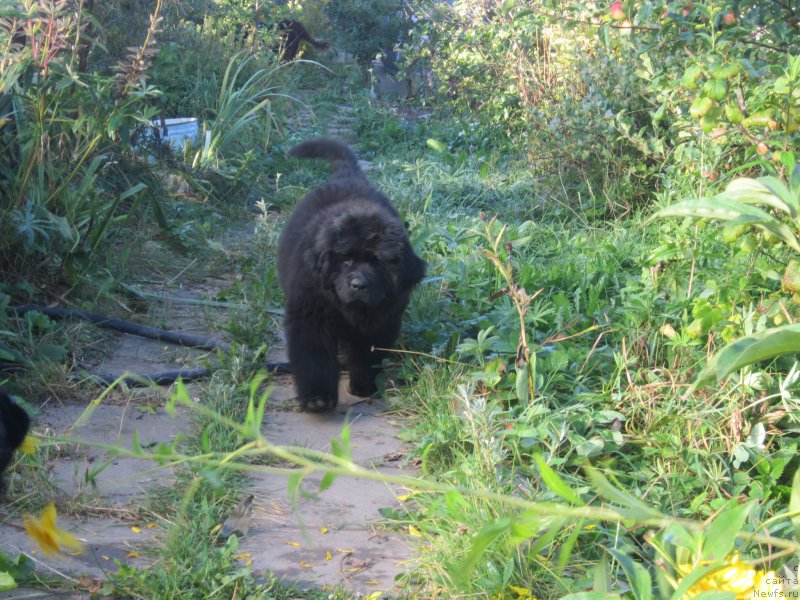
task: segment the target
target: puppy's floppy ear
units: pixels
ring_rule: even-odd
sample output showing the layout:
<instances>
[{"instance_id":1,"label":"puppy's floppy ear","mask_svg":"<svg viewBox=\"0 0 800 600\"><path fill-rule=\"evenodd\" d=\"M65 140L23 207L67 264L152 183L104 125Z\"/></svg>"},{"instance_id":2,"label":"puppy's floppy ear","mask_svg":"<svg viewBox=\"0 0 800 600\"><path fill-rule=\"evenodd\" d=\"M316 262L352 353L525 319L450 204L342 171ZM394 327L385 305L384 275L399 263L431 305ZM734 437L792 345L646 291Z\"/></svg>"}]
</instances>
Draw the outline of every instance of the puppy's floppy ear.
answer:
<instances>
[{"instance_id":1,"label":"puppy's floppy ear","mask_svg":"<svg viewBox=\"0 0 800 600\"><path fill-rule=\"evenodd\" d=\"M417 256L410 244L406 244L403 255L400 278L400 285L401 289L410 289L419 283L425 277L427 264L424 260Z\"/></svg>"},{"instance_id":2,"label":"puppy's floppy ear","mask_svg":"<svg viewBox=\"0 0 800 600\"><path fill-rule=\"evenodd\" d=\"M305 252L305 259L314 274L324 282L327 282L329 273L331 268L331 254L328 248L311 247Z\"/></svg>"}]
</instances>

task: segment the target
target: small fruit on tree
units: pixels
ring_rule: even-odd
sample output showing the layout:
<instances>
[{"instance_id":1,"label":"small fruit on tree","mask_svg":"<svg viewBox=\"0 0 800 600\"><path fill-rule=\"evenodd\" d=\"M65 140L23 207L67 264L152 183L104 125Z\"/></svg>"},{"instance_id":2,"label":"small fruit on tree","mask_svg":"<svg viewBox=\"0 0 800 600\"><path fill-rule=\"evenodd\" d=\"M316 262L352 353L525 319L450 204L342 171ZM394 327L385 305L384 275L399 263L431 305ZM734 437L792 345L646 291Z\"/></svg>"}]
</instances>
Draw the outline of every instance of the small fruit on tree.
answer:
<instances>
[{"instance_id":1,"label":"small fruit on tree","mask_svg":"<svg viewBox=\"0 0 800 600\"><path fill-rule=\"evenodd\" d=\"M740 108L735 102L730 102L725 105L725 114L727 118L731 123L736 124L741 123L744 117L742 112Z\"/></svg>"},{"instance_id":2,"label":"small fruit on tree","mask_svg":"<svg viewBox=\"0 0 800 600\"><path fill-rule=\"evenodd\" d=\"M626 20L626 16L622 0L615 0L610 6L610 15L613 20L618 21Z\"/></svg>"},{"instance_id":3,"label":"small fruit on tree","mask_svg":"<svg viewBox=\"0 0 800 600\"><path fill-rule=\"evenodd\" d=\"M726 223L722 229L721 236L723 241L727 243L731 243L735 242L749 230L749 226L745 224L731 223Z\"/></svg>"},{"instance_id":4,"label":"small fruit on tree","mask_svg":"<svg viewBox=\"0 0 800 600\"><path fill-rule=\"evenodd\" d=\"M762 156L766 155L769 150L768 146L763 142L759 142L756 147L756 150L758 154Z\"/></svg>"},{"instance_id":5,"label":"small fruit on tree","mask_svg":"<svg viewBox=\"0 0 800 600\"><path fill-rule=\"evenodd\" d=\"M722 20L723 24L727 26L733 26L737 21L736 17L733 11L728 11L723 15Z\"/></svg>"},{"instance_id":6,"label":"small fruit on tree","mask_svg":"<svg viewBox=\"0 0 800 600\"><path fill-rule=\"evenodd\" d=\"M797 293L800 289L800 263L795 259L791 259L788 264L781 281L782 287L783 290L790 293Z\"/></svg>"}]
</instances>

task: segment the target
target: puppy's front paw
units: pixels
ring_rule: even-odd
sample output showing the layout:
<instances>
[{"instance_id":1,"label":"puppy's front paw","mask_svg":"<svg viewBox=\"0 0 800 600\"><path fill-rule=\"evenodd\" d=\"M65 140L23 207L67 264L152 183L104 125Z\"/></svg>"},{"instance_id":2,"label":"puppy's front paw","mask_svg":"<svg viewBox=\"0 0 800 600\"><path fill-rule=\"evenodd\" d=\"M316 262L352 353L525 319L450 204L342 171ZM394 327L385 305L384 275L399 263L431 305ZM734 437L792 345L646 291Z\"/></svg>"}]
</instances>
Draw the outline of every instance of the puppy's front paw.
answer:
<instances>
[{"instance_id":1,"label":"puppy's front paw","mask_svg":"<svg viewBox=\"0 0 800 600\"><path fill-rule=\"evenodd\" d=\"M320 396L312 396L305 398L300 398L300 402L301 410L309 412L315 412L315 413L333 410L337 404L337 398L327 399Z\"/></svg>"}]
</instances>

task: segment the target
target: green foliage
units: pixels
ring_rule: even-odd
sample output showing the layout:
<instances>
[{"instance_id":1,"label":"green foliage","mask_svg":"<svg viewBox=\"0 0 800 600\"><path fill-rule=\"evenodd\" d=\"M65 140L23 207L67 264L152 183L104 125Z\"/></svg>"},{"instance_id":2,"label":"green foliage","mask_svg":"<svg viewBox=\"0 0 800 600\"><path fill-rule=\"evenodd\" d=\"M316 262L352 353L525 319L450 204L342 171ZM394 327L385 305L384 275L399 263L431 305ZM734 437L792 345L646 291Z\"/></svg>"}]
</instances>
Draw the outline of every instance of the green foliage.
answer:
<instances>
[{"instance_id":1,"label":"green foliage","mask_svg":"<svg viewBox=\"0 0 800 600\"><path fill-rule=\"evenodd\" d=\"M34 563L26 555L20 555L13 560L4 553L0 552L0 591L5 592L16 589L20 583L24 583L33 580Z\"/></svg>"},{"instance_id":2,"label":"green foliage","mask_svg":"<svg viewBox=\"0 0 800 600\"><path fill-rule=\"evenodd\" d=\"M43 54L40 48L61 48L82 26L67 7L59 5L50 11L35 4L30 6L23 30L30 41L25 47L6 55L0 77L3 92L0 101L7 116L0 134L0 144L4 149L0 166L0 183L4 200L0 213L0 252L6 277L12 279L20 273L30 273L33 265L70 269L77 258L91 255L115 228L140 212L139 203L146 186L143 182L130 181L121 171L120 154L129 149L134 130L140 120L149 119L155 112L146 105L156 94L144 84L119 88L120 77L83 75L75 72L76 55L54 51ZM13 31L2 29L0 44L11 45ZM160 209L159 200L151 196L154 208Z\"/></svg>"},{"instance_id":3,"label":"green foliage","mask_svg":"<svg viewBox=\"0 0 800 600\"><path fill-rule=\"evenodd\" d=\"M587 179L605 195L622 199L605 210L613 215L637 205L664 174L673 171L714 182L725 168L762 156L781 164L783 155L797 146L799 104L796 14L785 4L768 5L752 0L741 2L696 2L689 5L648 1L626 3L624 22L614 21L605 6L574 2L505 2L497 6L466 0L450 4L424 3L407 44L411 57L430 65L438 85L438 99L459 108L465 123L481 132L468 142L474 147L483 147L508 134L527 143L529 158L535 166L547 165Z\"/></svg>"},{"instance_id":4,"label":"green foliage","mask_svg":"<svg viewBox=\"0 0 800 600\"><path fill-rule=\"evenodd\" d=\"M726 228L752 227L761 233L762 243L769 241L769 245L783 244L796 253L800 251L797 221L800 210L800 163L789 169L791 173L788 186L774 176L753 179L745 178L733 180L725 191L711 198L684 201L655 213L654 218L670 216L718 219L727 222ZM713 379L720 380L741 368L783 355L795 353L800 350L800 345L795 324L770 329L766 329L732 342L713 356L698 377L695 385L706 383ZM797 259L792 258L788 264L781 279L784 290L797 295ZM735 243L741 234L737 229L735 235L728 234L726 241ZM758 208L757 204L766 205L766 210Z\"/></svg>"},{"instance_id":5,"label":"green foliage","mask_svg":"<svg viewBox=\"0 0 800 600\"><path fill-rule=\"evenodd\" d=\"M336 33L337 42L341 48L355 56L360 65L366 67L373 58L380 53L391 53L402 35L406 20L404 12L405 4L399 0L355 0L339 1L333 0L326 5L326 13L332 24Z\"/></svg>"}]
</instances>

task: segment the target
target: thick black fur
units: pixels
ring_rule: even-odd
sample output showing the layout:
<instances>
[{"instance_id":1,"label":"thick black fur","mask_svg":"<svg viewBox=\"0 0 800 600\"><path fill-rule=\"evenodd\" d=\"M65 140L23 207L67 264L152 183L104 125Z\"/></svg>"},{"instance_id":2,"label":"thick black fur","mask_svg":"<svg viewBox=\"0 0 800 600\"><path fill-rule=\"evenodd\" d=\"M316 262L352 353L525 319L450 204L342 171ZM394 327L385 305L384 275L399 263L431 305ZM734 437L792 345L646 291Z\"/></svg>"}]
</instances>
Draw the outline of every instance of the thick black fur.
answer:
<instances>
[{"instance_id":1,"label":"thick black fur","mask_svg":"<svg viewBox=\"0 0 800 600\"><path fill-rule=\"evenodd\" d=\"M301 43L305 42L318 49L323 50L329 48L329 43L314 39L308 32L302 23L296 20L288 19L284 19L277 23L278 30L282 33L281 38L281 61L286 62L292 61L297 57Z\"/></svg>"},{"instance_id":2,"label":"thick black fur","mask_svg":"<svg viewBox=\"0 0 800 600\"><path fill-rule=\"evenodd\" d=\"M278 267L280 282L286 296L285 319L289 357L301 408L312 411L332 410L338 403L339 352L349 372L350 393L367 397L376 391L375 378L385 353L372 348L389 348L398 337L403 313L413 287L424 278L426 263L413 252L403 223L387 197L372 187L360 169L353 151L344 143L328 138L316 138L295 146L288 154L293 157L328 159L333 174L326 184L313 190L298 202L281 235L278 246Z\"/></svg>"},{"instance_id":3,"label":"thick black fur","mask_svg":"<svg viewBox=\"0 0 800 600\"><path fill-rule=\"evenodd\" d=\"M30 424L29 418L25 410L15 403L11 399L6 393L0 391L0 493L3 489L2 474L10 462L14 450L22 444Z\"/></svg>"}]
</instances>

